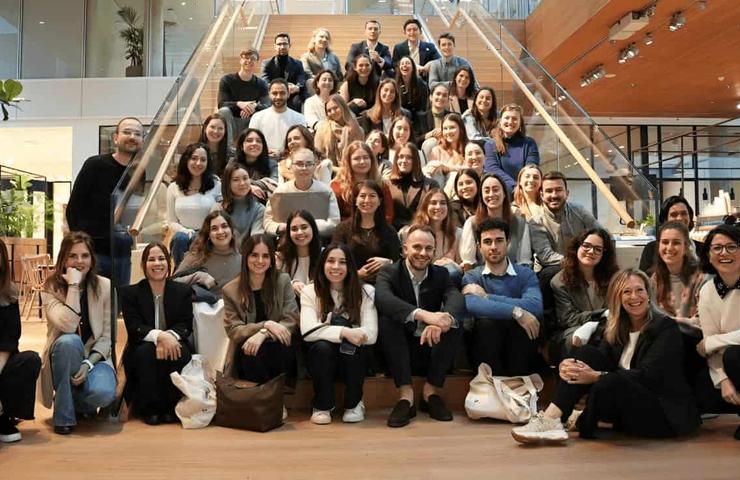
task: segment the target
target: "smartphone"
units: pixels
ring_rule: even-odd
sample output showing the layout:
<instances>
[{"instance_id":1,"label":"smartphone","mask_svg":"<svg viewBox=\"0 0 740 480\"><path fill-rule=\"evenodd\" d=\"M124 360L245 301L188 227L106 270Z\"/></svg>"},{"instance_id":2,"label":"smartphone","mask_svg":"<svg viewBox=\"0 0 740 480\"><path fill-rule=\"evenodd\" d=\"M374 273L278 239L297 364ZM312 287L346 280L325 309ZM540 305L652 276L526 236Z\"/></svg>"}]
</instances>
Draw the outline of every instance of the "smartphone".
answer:
<instances>
[{"instance_id":1,"label":"smartphone","mask_svg":"<svg viewBox=\"0 0 740 480\"><path fill-rule=\"evenodd\" d=\"M348 355L353 355L357 352L357 347L350 342L345 339L341 342L339 350L341 354L342 353Z\"/></svg>"}]
</instances>

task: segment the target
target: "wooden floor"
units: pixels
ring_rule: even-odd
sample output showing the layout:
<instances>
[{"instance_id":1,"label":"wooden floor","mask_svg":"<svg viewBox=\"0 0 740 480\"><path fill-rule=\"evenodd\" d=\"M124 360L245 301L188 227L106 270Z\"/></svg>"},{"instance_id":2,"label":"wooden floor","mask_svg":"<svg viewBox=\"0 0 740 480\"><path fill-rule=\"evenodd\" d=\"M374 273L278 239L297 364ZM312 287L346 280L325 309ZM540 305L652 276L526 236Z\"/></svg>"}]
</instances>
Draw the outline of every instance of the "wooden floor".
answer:
<instances>
[{"instance_id":1,"label":"wooden floor","mask_svg":"<svg viewBox=\"0 0 740 480\"><path fill-rule=\"evenodd\" d=\"M598 441L581 441L574 437L562 447L527 447L516 444L510 436L510 425L491 421L469 421L459 410L451 423L436 422L421 414L407 428L390 429L384 425L388 409L371 410L365 423L350 425L342 424L338 413L332 426L318 426L310 423L308 410L291 410L287 424L276 430L263 434L212 427L200 430L184 430L176 425L150 427L135 419L122 424L99 421L81 422L74 434L64 437L53 434L49 420L52 412L37 404L36 420L22 423L20 428L24 438L20 443L0 445L0 475L5 479L86 479L90 478L183 479L337 478L344 479L373 478L439 479L538 478L543 480L586 478L598 480L656 478L737 479L740 468L740 443L731 438L738 423L737 416L725 416L706 422L698 435L682 440L659 441L641 440L613 435ZM43 342L44 324L24 322L23 348L40 349Z\"/></svg>"}]
</instances>

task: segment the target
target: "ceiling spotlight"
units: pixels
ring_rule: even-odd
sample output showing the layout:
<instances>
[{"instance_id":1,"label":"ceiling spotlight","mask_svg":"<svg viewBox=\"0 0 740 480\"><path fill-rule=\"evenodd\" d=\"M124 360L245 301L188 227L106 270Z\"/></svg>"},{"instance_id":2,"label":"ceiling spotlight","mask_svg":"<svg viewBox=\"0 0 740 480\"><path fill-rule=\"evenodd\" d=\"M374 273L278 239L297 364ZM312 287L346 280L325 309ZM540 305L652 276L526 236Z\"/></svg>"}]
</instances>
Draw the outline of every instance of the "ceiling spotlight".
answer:
<instances>
[{"instance_id":1,"label":"ceiling spotlight","mask_svg":"<svg viewBox=\"0 0 740 480\"><path fill-rule=\"evenodd\" d=\"M618 63L623 64L639 55L639 50L634 42L628 46L621 50L618 59Z\"/></svg>"},{"instance_id":2,"label":"ceiling spotlight","mask_svg":"<svg viewBox=\"0 0 740 480\"><path fill-rule=\"evenodd\" d=\"M649 32L648 32L645 37L644 42L645 45L648 46L653 44L653 38L651 33Z\"/></svg>"},{"instance_id":3,"label":"ceiling spotlight","mask_svg":"<svg viewBox=\"0 0 740 480\"><path fill-rule=\"evenodd\" d=\"M703 11L707 9L707 1L703 0L701 0L697 2L697 8L701 11Z\"/></svg>"},{"instance_id":4,"label":"ceiling spotlight","mask_svg":"<svg viewBox=\"0 0 740 480\"><path fill-rule=\"evenodd\" d=\"M686 18L681 11L676 11L672 16L669 26L669 31L674 32L684 27L686 22Z\"/></svg>"},{"instance_id":5,"label":"ceiling spotlight","mask_svg":"<svg viewBox=\"0 0 740 480\"><path fill-rule=\"evenodd\" d=\"M643 10L641 13L644 16L651 17L655 15L657 4L657 2L654 2Z\"/></svg>"},{"instance_id":6,"label":"ceiling spotlight","mask_svg":"<svg viewBox=\"0 0 740 480\"><path fill-rule=\"evenodd\" d=\"M737 109L740 110L740 104L739 102L736 106Z\"/></svg>"},{"instance_id":7,"label":"ceiling spotlight","mask_svg":"<svg viewBox=\"0 0 740 480\"><path fill-rule=\"evenodd\" d=\"M585 87L598 80L606 76L606 72L604 68L603 64L600 64L591 71L582 76L580 86Z\"/></svg>"}]
</instances>

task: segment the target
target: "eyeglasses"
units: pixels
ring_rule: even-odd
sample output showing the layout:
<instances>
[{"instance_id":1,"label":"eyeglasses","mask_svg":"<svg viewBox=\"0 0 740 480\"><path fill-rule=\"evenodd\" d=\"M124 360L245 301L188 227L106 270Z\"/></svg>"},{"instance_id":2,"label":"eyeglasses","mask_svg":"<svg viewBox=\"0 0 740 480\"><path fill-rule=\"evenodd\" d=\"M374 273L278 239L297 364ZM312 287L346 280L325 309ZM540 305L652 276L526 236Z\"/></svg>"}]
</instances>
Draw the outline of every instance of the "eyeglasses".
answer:
<instances>
[{"instance_id":1,"label":"eyeglasses","mask_svg":"<svg viewBox=\"0 0 740 480\"><path fill-rule=\"evenodd\" d=\"M581 245L584 251L588 252L592 252L598 255L599 255L603 254L604 248L600 246L596 246L591 244L587 242L583 242Z\"/></svg>"},{"instance_id":2,"label":"eyeglasses","mask_svg":"<svg viewBox=\"0 0 740 480\"><path fill-rule=\"evenodd\" d=\"M727 252L727 254L734 255L738 250L738 244L713 244L708 248L711 252L717 255L722 254L723 250Z\"/></svg>"},{"instance_id":3,"label":"eyeglasses","mask_svg":"<svg viewBox=\"0 0 740 480\"><path fill-rule=\"evenodd\" d=\"M294 168L301 169L309 169L314 167L316 163L312 162L305 162L307 163L297 162L299 163L294 163L292 164Z\"/></svg>"}]
</instances>

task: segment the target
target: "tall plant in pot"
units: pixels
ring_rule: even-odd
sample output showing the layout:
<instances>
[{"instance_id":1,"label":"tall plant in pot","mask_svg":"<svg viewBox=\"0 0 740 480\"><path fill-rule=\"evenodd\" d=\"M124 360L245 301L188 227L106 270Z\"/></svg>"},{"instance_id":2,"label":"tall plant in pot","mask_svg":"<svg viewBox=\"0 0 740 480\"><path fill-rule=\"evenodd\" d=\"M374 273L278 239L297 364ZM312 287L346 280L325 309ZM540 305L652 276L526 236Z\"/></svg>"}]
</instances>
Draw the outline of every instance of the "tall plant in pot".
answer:
<instances>
[{"instance_id":1,"label":"tall plant in pot","mask_svg":"<svg viewBox=\"0 0 740 480\"><path fill-rule=\"evenodd\" d=\"M139 17L137 12L133 7L127 6L123 6L117 13L121 21L126 27L118 33L124 41L126 46L125 59L130 60L130 64L126 69L126 77L130 77L143 76L143 53L144 49L143 40L144 37L143 28L139 26Z\"/></svg>"}]
</instances>

